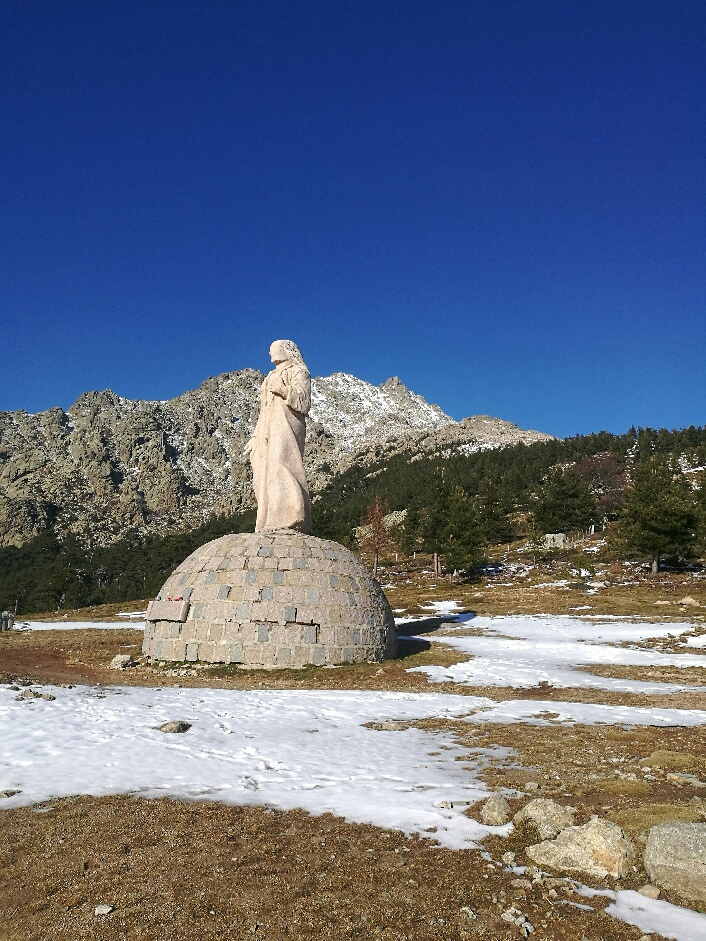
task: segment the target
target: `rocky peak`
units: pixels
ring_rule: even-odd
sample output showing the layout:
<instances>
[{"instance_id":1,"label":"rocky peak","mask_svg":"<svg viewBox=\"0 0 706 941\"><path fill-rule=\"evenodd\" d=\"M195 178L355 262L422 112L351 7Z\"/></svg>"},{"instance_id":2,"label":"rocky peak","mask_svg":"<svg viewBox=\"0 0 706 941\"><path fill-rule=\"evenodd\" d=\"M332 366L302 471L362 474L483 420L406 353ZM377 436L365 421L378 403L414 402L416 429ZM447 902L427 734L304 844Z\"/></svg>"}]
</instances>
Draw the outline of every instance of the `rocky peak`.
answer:
<instances>
[{"instance_id":1,"label":"rocky peak","mask_svg":"<svg viewBox=\"0 0 706 941\"><path fill-rule=\"evenodd\" d=\"M195 389L167 401L129 400L108 390L83 393L66 413L57 407L32 416L24 412L0 412L0 544L19 545L51 525L60 533L74 532L87 541L106 544L130 531L160 532L191 527L203 522L212 513L230 513L253 505L249 466L241 454L257 419L262 373L251 368L207 378ZM306 463L309 482L314 496L337 474L353 463L365 464L396 452L452 454L550 437L484 415L457 422L393 377L379 387L341 372L312 380L312 408L308 421Z\"/></svg>"}]
</instances>

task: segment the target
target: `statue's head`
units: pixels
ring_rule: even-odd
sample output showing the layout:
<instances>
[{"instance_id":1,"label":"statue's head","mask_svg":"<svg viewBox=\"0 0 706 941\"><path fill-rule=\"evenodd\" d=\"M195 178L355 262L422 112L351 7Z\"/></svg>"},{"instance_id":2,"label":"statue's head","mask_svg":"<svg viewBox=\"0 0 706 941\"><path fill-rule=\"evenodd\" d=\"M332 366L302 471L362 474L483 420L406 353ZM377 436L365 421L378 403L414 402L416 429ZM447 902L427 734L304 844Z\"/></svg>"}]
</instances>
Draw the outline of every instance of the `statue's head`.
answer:
<instances>
[{"instance_id":1,"label":"statue's head","mask_svg":"<svg viewBox=\"0 0 706 941\"><path fill-rule=\"evenodd\" d=\"M290 360L296 360L303 363L303 356L296 344L290 340L275 340L270 347L270 356L273 363L278 364Z\"/></svg>"}]
</instances>

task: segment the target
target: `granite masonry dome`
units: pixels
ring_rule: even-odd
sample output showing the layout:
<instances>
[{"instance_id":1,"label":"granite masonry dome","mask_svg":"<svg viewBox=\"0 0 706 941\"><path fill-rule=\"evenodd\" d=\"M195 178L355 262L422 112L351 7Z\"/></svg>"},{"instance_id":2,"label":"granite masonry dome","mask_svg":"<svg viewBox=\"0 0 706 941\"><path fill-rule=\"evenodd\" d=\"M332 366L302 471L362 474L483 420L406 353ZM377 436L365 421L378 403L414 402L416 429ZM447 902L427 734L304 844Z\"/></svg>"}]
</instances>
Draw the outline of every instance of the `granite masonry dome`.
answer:
<instances>
[{"instance_id":1,"label":"granite masonry dome","mask_svg":"<svg viewBox=\"0 0 706 941\"><path fill-rule=\"evenodd\" d=\"M143 651L154 659L169 661L203 661L259 667L282 668L381 660L395 655L394 620L385 596L368 570L351 551L336 543L290 530L225 535L197 549L176 568L148 609Z\"/></svg>"}]
</instances>

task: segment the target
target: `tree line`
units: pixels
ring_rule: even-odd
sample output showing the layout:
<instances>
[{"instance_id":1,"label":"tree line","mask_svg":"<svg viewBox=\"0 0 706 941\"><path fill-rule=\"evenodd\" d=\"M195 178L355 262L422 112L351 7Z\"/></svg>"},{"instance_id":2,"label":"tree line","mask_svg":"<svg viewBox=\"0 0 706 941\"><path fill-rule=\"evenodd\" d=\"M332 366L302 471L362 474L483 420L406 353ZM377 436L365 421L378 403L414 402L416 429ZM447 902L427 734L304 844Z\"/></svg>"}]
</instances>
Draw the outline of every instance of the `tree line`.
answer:
<instances>
[{"instance_id":1,"label":"tree line","mask_svg":"<svg viewBox=\"0 0 706 941\"><path fill-rule=\"evenodd\" d=\"M407 510L404 524L396 529L396 546L406 552L415 549L442 555L446 569L466 569L484 560L487 547L528 536L539 547L547 533L571 533L616 522L611 528L612 551L624 558L648 557L656 570L662 557L690 557L706 549L706 473L697 470L688 480L682 469L706 467L706 429L694 427L673 432L649 429L632 429L625 435L598 434L482 452L473 455L416 459L399 454L383 465L363 470L354 467L333 481L323 499L314 508L319 533L338 541L348 541L361 519L369 524L374 510ZM363 551L371 552L368 540L359 544Z\"/></svg>"},{"instance_id":2,"label":"tree line","mask_svg":"<svg viewBox=\"0 0 706 941\"><path fill-rule=\"evenodd\" d=\"M375 514L405 510L405 517L395 534L397 550L408 553L417 550L440 554L446 570L466 569L482 561L489 547L525 537L539 541L545 533L571 532L615 522L614 550L628 557L650 559L656 568L660 558L698 553L706 550L706 471L685 477L683 467L706 468L706 427L675 430L632 429L624 435L601 433L448 457L400 454L363 468L355 466L334 479L313 505L313 534L355 547L360 524L377 527ZM212 519L195 530L161 537L132 534L109 546L88 548L73 535L60 539L51 529L22 546L0 548L0 609L17 607L19 613L153 597L177 564L201 544L229 532L253 531L254 511ZM390 542L378 548L377 556L393 549Z\"/></svg>"}]
</instances>

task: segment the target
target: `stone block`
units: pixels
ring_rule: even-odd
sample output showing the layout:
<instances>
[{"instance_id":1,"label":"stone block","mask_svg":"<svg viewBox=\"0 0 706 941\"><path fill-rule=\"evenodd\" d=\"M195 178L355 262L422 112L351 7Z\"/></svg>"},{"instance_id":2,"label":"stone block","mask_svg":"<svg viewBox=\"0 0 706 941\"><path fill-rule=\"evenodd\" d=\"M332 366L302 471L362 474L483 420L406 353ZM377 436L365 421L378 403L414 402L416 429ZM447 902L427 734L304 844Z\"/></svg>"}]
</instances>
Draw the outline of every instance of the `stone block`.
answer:
<instances>
[{"instance_id":1,"label":"stone block","mask_svg":"<svg viewBox=\"0 0 706 941\"><path fill-rule=\"evenodd\" d=\"M243 663L255 666L262 665L263 661L263 645L245 645L243 648Z\"/></svg>"},{"instance_id":2,"label":"stone block","mask_svg":"<svg viewBox=\"0 0 706 941\"><path fill-rule=\"evenodd\" d=\"M269 630L269 644L275 648L279 646L289 646L297 638L293 638L291 628L281 623L279 624L268 624Z\"/></svg>"},{"instance_id":3,"label":"stone block","mask_svg":"<svg viewBox=\"0 0 706 941\"><path fill-rule=\"evenodd\" d=\"M226 622L223 627L223 642L230 643L237 641L241 641L243 632L241 625L236 622Z\"/></svg>"},{"instance_id":4,"label":"stone block","mask_svg":"<svg viewBox=\"0 0 706 941\"><path fill-rule=\"evenodd\" d=\"M318 625L318 630L317 634L319 643L325 645L331 645L335 643L335 636L336 628L328 624Z\"/></svg>"},{"instance_id":5,"label":"stone block","mask_svg":"<svg viewBox=\"0 0 706 941\"><path fill-rule=\"evenodd\" d=\"M302 639L303 643L313 645L319 642L319 625L308 625L303 627L302 634Z\"/></svg>"},{"instance_id":6,"label":"stone block","mask_svg":"<svg viewBox=\"0 0 706 941\"><path fill-rule=\"evenodd\" d=\"M174 642L167 639L160 641L161 647L160 659L166 660L170 660L174 659L173 656Z\"/></svg>"},{"instance_id":7,"label":"stone block","mask_svg":"<svg viewBox=\"0 0 706 941\"><path fill-rule=\"evenodd\" d=\"M335 644L342 647L351 644L351 632L349 627L345 626L340 626L335 629Z\"/></svg>"},{"instance_id":8,"label":"stone block","mask_svg":"<svg viewBox=\"0 0 706 941\"><path fill-rule=\"evenodd\" d=\"M306 569L308 566L308 560L300 556L294 559L294 568L298 570Z\"/></svg>"},{"instance_id":9,"label":"stone block","mask_svg":"<svg viewBox=\"0 0 706 941\"><path fill-rule=\"evenodd\" d=\"M311 606L307 605L302 605L297 607L297 611L296 622L302 624L311 624L314 620L315 609Z\"/></svg>"},{"instance_id":10,"label":"stone block","mask_svg":"<svg viewBox=\"0 0 706 941\"><path fill-rule=\"evenodd\" d=\"M217 595L218 599L224 600L228 598L230 593L231 589L230 585L224 584L219 587Z\"/></svg>"},{"instance_id":11,"label":"stone block","mask_svg":"<svg viewBox=\"0 0 706 941\"><path fill-rule=\"evenodd\" d=\"M254 570L247 570L245 573L245 578L244 580L246 585L252 585L257 583L258 579L258 572Z\"/></svg>"},{"instance_id":12,"label":"stone block","mask_svg":"<svg viewBox=\"0 0 706 941\"><path fill-rule=\"evenodd\" d=\"M188 642L205 636L205 634L208 628L208 624L202 620L198 621L187 621L182 627L181 640Z\"/></svg>"},{"instance_id":13,"label":"stone block","mask_svg":"<svg viewBox=\"0 0 706 941\"><path fill-rule=\"evenodd\" d=\"M224 636L224 624L219 622L220 623L212 623L209 627L207 633L207 639L216 643L221 643Z\"/></svg>"},{"instance_id":14,"label":"stone block","mask_svg":"<svg viewBox=\"0 0 706 941\"><path fill-rule=\"evenodd\" d=\"M196 661L198 658L198 654L199 644L195 642L191 642L186 645L186 654L185 659L188 661Z\"/></svg>"},{"instance_id":15,"label":"stone block","mask_svg":"<svg viewBox=\"0 0 706 941\"><path fill-rule=\"evenodd\" d=\"M259 548L258 552L258 556L263 557L268 557L272 555L272 545L264 545Z\"/></svg>"},{"instance_id":16,"label":"stone block","mask_svg":"<svg viewBox=\"0 0 706 941\"><path fill-rule=\"evenodd\" d=\"M278 623L282 618L282 606L270 601L260 601L254 609L257 614L257 620Z\"/></svg>"},{"instance_id":17,"label":"stone block","mask_svg":"<svg viewBox=\"0 0 706 941\"><path fill-rule=\"evenodd\" d=\"M285 576L284 572L278 569L272 571L272 584L275 586L283 586L285 583Z\"/></svg>"},{"instance_id":18,"label":"stone block","mask_svg":"<svg viewBox=\"0 0 706 941\"><path fill-rule=\"evenodd\" d=\"M209 662L216 662L216 657L215 657L217 645L211 641L205 641L198 644L198 657L196 658ZM188 647L187 649L187 660L188 658Z\"/></svg>"},{"instance_id":19,"label":"stone block","mask_svg":"<svg viewBox=\"0 0 706 941\"><path fill-rule=\"evenodd\" d=\"M252 604L248 601L244 601L237 604L235 614L237 620L242 623L250 621L251 617Z\"/></svg>"},{"instance_id":20,"label":"stone block","mask_svg":"<svg viewBox=\"0 0 706 941\"><path fill-rule=\"evenodd\" d=\"M322 665L328 662L328 649L322 645L311 646L309 662L314 665Z\"/></svg>"},{"instance_id":21,"label":"stone block","mask_svg":"<svg viewBox=\"0 0 706 941\"><path fill-rule=\"evenodd\" d=\"M319 604L321 599L319 590L315 589L307 589L306 594L306 599L308 604L315 605Z\"/></svg>"},{"instance_id":22,"label":"stone block","mask_svg":"<svg viewBox=\"0 0 706 941\"><path fill-rule=\"evenodd\" d=\"M227 663L238 664L243 662L243 647L242 643L233 643L228 646Z\"/></svg>"},{"instance_id":23,"label":"stone block","mask_svg":"<svg viewBox=\"0 0 706 941\"><path fill-rule=\"evenodd\" d=\"M293 589L287 586L280 586L278 585L274 587L274 596L273 600L277 603L284 606L289 606L293 599Z\"/></svg>"},{"instance_id":24,"label":"stone block","mask_svg":"<svg viewBox=\"0 0 706 941\"><path fill-rule=\"evenodd\" d=\"M297 619L297 608L293 606L289 605L284 607L284 618L286 622L295 622Z\"/></svg>"},{"instance_id":25,"label":"stone block","mask_svg":"<svg viewBox=\"0 0 706 941\"><path fill-rule=\"evenodd\" d=\"M176 601L159 600L151 601L148 605L146 618L150 621L165 621L182 622L186 620L189 611L190 601L181 599Z\"/></svg>"},{"instance_id":26,"label":"stone block","mask_svg":"<svg viewBox=\"0 0 706 941\"><path fill-rule=\"evenodd\" d=\"M181 632L181 625L177 623L171 623L169 627L169 634L170 638L178 638Z\"/></svg>"},{"instance_id":27,"label":"stone block","mask_svg":"<svg viewBox=\"0 0 706 941\"><path fill-rule=\"evenodd\" d=\"M276 647L275 665L283 667L288 667L292 665L292 650L290 647Z\"/></svg>"},{"instance_id":28,"label":"stone block","mask_svg":"<svg viewBox=\"0 0 706 941\"><path fill-rule=\"evenodd\" d=\"M292 650L292 667L301 668L311 663L310 656L310 647L301 645L299 646L295 646Z\"/></svg>"},{"instance_id":29,"label":"stone block","mask_svg":"<svg viewBox=\"0 0 706 941\"><path fill-rule=\"evenodd\" d=\"M270 629L268 625L264 624L257 624L257 639L258 643L264 644L269 642L270 638Z\"/></svg>"},{"instance_id":30,"label":"stone block","mask_svg":"<svg viewBox=\"0 0 706 941\"><path fill-rule=\"evenodd\" d=\"M341 653L341 661L347 663L351 663L355 661L355 651L354 647L350 646L343 646Z\"/></svg>"},{"instance_id":31,"label":"stone block","mask_svg":"<svg viewBox=\"0 0 706 941\"><path fill-rule=\"evenodd\" d=\"M273 587L267 586L260 589L260 601L269 601L273 600Z\"/></svg>"}]
</instances>

